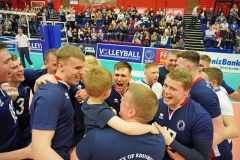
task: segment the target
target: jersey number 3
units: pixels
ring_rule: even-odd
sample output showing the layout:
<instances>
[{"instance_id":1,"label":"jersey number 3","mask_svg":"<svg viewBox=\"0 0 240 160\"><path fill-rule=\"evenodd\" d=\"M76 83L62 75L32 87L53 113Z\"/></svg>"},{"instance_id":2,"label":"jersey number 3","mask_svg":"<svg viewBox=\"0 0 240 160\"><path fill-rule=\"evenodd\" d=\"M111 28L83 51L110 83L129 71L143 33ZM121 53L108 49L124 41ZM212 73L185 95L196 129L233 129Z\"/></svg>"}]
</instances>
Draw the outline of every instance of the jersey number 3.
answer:
<instances>
[{"instance_id":1,"label":"jersey number 3","mask_svg":"<svg viewBox=\"0 0 240 160\"><path fill-rule=\"evenodd\" d=\"M19 104L19 108L20 109L16 110L16 114L19 115L21 115L24 111L24 99L23 98L19 98L16 103Z\"/></svg>"}]
</instances>

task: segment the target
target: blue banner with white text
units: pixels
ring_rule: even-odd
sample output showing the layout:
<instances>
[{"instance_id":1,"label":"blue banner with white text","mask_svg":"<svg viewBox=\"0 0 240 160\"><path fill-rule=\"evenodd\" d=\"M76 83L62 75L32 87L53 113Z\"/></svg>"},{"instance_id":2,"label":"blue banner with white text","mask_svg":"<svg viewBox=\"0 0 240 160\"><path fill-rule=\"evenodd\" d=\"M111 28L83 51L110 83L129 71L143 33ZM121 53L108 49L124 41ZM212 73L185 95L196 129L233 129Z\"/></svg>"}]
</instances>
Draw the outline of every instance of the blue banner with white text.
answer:
<instances>
[{"instance_id":1,"label":"blue banner with white text","mask_svg":"<svg viewBox=\"0 0 240 160\"><path fill-rule=\"evenodd\" d=\"M100 59L108 60L123 61L131 62L136 63L142 63L143 53L143 47L129 46L121 45L103 44L98 44L97 53L97 58Z\"/></svg>"}]
</instances>

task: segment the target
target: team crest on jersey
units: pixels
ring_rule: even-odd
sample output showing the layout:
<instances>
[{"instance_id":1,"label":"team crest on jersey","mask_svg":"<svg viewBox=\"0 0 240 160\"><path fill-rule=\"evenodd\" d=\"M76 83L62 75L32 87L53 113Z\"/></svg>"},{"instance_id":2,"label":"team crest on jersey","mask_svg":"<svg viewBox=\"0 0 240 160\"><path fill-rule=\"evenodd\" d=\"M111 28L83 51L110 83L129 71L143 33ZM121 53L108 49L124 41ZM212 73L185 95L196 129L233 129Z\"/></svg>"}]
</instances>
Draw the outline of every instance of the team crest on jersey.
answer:
<instances>
[{"instance_id":1,"label":"team crest on jersey","mask_svg":"<svg viewBox=\"0 0 240 160\"><path fill-rule=\"evenodd\" d=\"M163 119L164 114L162 113L160 113L159 116L160 119Z\"/></svg>"},{"instance_id":2,"label":"team crest on jersey","mask_svg":"<svg viewBox=\"0 0 240 160\"><path fill-rule=\"evenodd\" d=\"M29 89L29 87L25 87L24 89L24 93L27 93Z\"/></svg>"},{"instance_id":3,"label":"team crest on jersey","mask_svg":"<svg viewBox=\"0 0 240 160\"><path fill-rule=\"evenodd\" d=\"M0 98L0 106L1 108L4 104L4 103Z\"/></svg>"},{"instance_id":4,"label":"team crest on jersey","mask_svg":"<svg viewBox=\"0 0 240 160\"><path fill-rule=\"evenodd\" d=\"M68 93L65 93L66 98L69 99L69 97Z\"/></svg>"},{"instance_id":5,"label":"team crest on jersey","mask_svg":"<svg viewBox=\"0 0 240 160\"><path fill-rule=\"evenodd\" d=\"M206 86L211 89L212 89L212 87L210 83L206 81Z\"/></svg>"},{"instance_id":6,"label":"team crest on jersey","mask_svg":"<svg viewBox=\"0 0 240 160\"><path fill-rule=\"evenodd\" d=\"M116 97L114 100L114 103L119 103L118 99Z\"/></svg>"},{"instance_id":7,"label":"team crest on jersey","mask_svg":"<svg viewBox=\"0 0 240 160\"><path fill-rule=\"evenodd\" d=\"M177 126L178 130L183 131L185 128L185 122L183 120L179 120L177 123Z\"/></svg>"},{"instance_id":8,"label":"team crest on jersey","mask_svg":"<svg viewBox=\"0 0 240 160\"><path fill-rule=\"evenodd\" d=\"M82 85L79 84L77 87L78 90L82 88Z\"/></svg>"}]
</instances>

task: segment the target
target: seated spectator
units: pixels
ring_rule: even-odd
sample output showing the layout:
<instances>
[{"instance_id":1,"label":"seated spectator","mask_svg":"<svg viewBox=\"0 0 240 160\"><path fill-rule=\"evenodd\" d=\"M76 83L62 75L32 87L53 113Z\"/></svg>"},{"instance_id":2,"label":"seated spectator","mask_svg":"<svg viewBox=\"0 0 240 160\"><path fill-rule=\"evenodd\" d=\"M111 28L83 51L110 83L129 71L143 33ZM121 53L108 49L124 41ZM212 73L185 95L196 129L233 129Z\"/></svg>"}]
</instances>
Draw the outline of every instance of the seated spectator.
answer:
<instances>
[{"instance_id":1,"label":"seated spectator","mask_svg":"<svg viewBox=\"0 0 240 160\"><path fill-rule=\"evenodd\" d=\"M140 23L136 17L134 20L134 27L136 27L141 24L141 21Z\"/></svg>"},{"instance_id":2,"label":"seated spectator","mask_svg":"<svg viewBox=\"0 0 240 160\"><path fill-rule=\"evenodd\" d=\"M154 24L155 29L156 31L159 27L159 22L157 18L156 17Z\"/></svg>"},{"instance_id":3,"label":"seated spectator","mask_svg":"<svg viewBox=\"0 0 240 160\"><path fill-rule=\"evenodd\" d=\"M67 32L68 41L71 42L72 42L73 38L72 29L70 26L69 29Z\"/></svg>"},{"instance_id":4,"label":"seated spectator","mask_svg":"<svg viewBox=\"0 0 240 160\"><path fill-rule=\"evenodd\" d=\"M115 40L117 41L121 41L119 40L120 36L119 38L121 32L121 28L123 25L121 21L116 27L115 30Z\"/></svg>"},{"instance_id":5,"label":"seated spectator","mask_svg":"<svg viewBox=\"0 0 240 160\"><path fill-rule=\"evenodd\" d=\"M88 9L86 9L85 13L84 11L85 19L87 22L90 20L90 13Z\"/></svg>"},{"instance_id":6,"label":"seated spectator","mask_svg":"<svg viewBox=\"0 0 240 160\"><path fill-rule=\"evenodd\" d=\"M138 31L136 31L133 38L132 43L136 43L140 44L141 43L140 36L140 32Z\"/></svg>"},{"instance_id":7,"label":"seated spectator","mask_svg":"<svg viewBox=\"0 0 240 160\"><path fill-rule=\"evenodd\" d=\"M232 24L238 12L238 8L237 4L234 4L232 8L230 10L229 23L230 24Z\"/></svg>"},{"instance_id":8,"label":"seated spectator","mask_svg":"<svg viewBox=\"0 0 240 160\"><path fill-rule=\"evenodd\" d=\"M127 22L126 18L123 18L122 22L124 26L124 23L127 27Z\"/></svg>"},{"instance_id":9,"label":"seated spectator","mask_svg":"<svg viewBox=\"0 0 240 160\"><path fill-rule=\"evenodd\" d=\"M158 37L155 31L154 31L152 35L151 34L150 47L154 47L155 44L157 44L157 39Z\"/></svg>"},{"instance_id":10,"label":"seated spectator","mask_svg":"<svg viewBox=\"0 0 240 160\"><path fill-rule=\"evenodd\" d=\"M175 34L178 35L178 29L176 25L171 31L171 35Z\"/></svg>"},{"instance_id":11,"label":"seated spectator","mask_svg":"<svg viewBox=\"0 0 240 160\"><path fill-rule=\"evenodd\" d=\"M220 37L220 29L222 28L218 28L216 32L215 30L215 38L218 43L216 47L220 47L222 43L222 37Z\"/></svg>"},{"instance_id":12,"label":"seated spectator","mask_svg":"<svg viewBox=\"0 0 240 160\"><path fill-rule=\"evenodd\" d=\"M163 36L161 36L161 42L160 43L162 48L166 48L165 47L168 41L168 36L166 35L166 31L165 33L164 31Z\"/></svg>"},{"instance_id":13,"label":"seated spectator","mask_svg":"<svg viewBox=\"0 0 240 160\"><path fill-rule=\"evenodd\" d=\"M223 22L227 19L226 18L223 13L223 12L219 15L221 16L218 16L216 20L219 25L221 25L223 23L225 23Z\"/></svg>"},{"instance_id":14,"label":"seated spectator","mask_svg":"<svg viewBox=\"0 0 240 160\"><path fill-rule=\"evenodd\" d=\"M185 43L182 37L181 37L177 44L177 47L181 49L185 49Z\"/></svg>"},{"instance_id":15,"label":"seated spectator","mask_svg":"<svg viewBox=\"0 0 240 160\"><path fill-rule=\"evenodd\" d=\"M207 16L206 7L202 7L204 8L202 10L199 14L202 24L206 24L207 20Z\"/></svg>"},{"instance_id":16,"label":"seated spectator","mask_svg":"<svg viewBox=\"0 0 240 160\"><path fill-rule=\"evenodd\" d=\"M142 18L141 18L145 26L147 26L147 23L149 23L149 17L147 13L143 14Z\"/></svg>"},{"instance_id":17,"label":"seated spectator","mask_svg":"<svg viewBox=\"0 0 240 160\"><path fill-rule=\"evenodd\" d=\"M207 13L207 21L211 22L210 23L211 25L211 23L213 19L212 20L214 13L213 12L213 8L211 7Z\"/></svg>"},{"instance_id":18,"label":"seated spectator","mask_svg":"<svg viewBox=\"0 0 240 160\"><path fill-rule=\"evenodd\" d=\"M119 34L119 29L117 25L115 24L117 23L113 23L113 27L112 40L118 41L118 37L117 37Z\"/></svg>"},{"instance_id":19,"label":"seated spectator","mask_svg":"<svg viewBox=\"0 0 240 160\"><path fill-rule=\"evenodd\" d=\"M236 20L234 20L233 24L230 24L229 27L230 30L233 34L233 38L235 39L236 32L238 31L239 27Z\"/></svg>"},{"instance_id":20,"label":"seated spectator","mask_svg":"<svg viewBox=\"0 0 240 160\"><path fill-rule=\"evenodd\" d=\"M3 36L12 36L12 30L7 27L9 26L5 26L5 27L3 31Z\"/></svg>"},{"instance_id":21,"label":"seated spectator","mask_svg":"<svg viewBox=\"0 0 240 160\"><path fill-rule=\"evenodd\" d=\"M213 26L212 24L212 28L215 32L216 31L220 28L220 26L216 20Z\"/></svg>"},{"instance_id":22,"label":"seated spectator","mask_svg":"<svg viewBox=\"0 0 240 160\"><path fill-rule=\"evenodd\" d=\"M87 31L90 27L89 22L87 22L84 27L84 28L81 29L85 32L87 32Z\"/></svg>"},{"instance_id":23,"label":"seated spectator","mask_svg":"<svg viewBox=\"0 0 240 160\"><path fill-rule=\"evenodd\" d=\"M210 40L212 44L211 46L213 47L215 42L215 37L214 39L215 31L212 30L212 26L210 26L208 30L206 30L205 36L203 41L205 48L206 46L206 41Z\"/></svg>"},{"instance_id":24,"label":"seated spectator","mask_svg":"<svg viewBox=\"0 0 240 160\"><path fill-rule=\"evenodd\" d=\"M183 19L180 13L178 13L176 17L174 19L177 26L179 29L181 26L182 21L183 23Z\"/></svg>"},{"instance_id":25,"label":"seated spectator","mask_svg":"<svg viewBox=\"0 0 240 160\"><path fill-rule=\"evenodd\" d=\"M135 8L137 7L133 7L132 14L132 16L135 16L133 17L137 16L138 12L139 11Z\"/></svg>"},{"instance_id":26,"label":"seated spectator","mask_svg":"<svg viewBox=\"0 0 240 160\"><path fill-rule=\"evenodd\" d=\"M91 33L91 29L89 27L87 31L86 30L86 35L84 39L84 41L85 45L88 40L89 45L91 42L91 36L92 38Z\"/></svg>"},{"instance_id":27,"label":"seated spectator","mask_svg":"<svg viewBox=\"0 0 240 160\"><path fill-rule=\"evenodd\" d=\"M143 32L142 42L143 40L143 46L148 47L149 47L150 43L149 45L150 39L150 37L147 31L146 30L144 34Z\"/></svg>"},{"instance_id":28,"label":"seated spectator","mask_svg":"<svg viewBox=\"0 0 240 160\"><path fill-rule=\"evenodd\" d=\"M162 10L163 9L159 8L156 13L157 16L160 20L162 17Z\"/></svg>"},{"instance_id":29,"label":"seated spectator","mask_svg":"<svg viewBox=\"0 0 240 160\"><path fill-rule=\"evenodd\" d=\"M91 37L91 41L92 39L93 44L96 44L98 38L97 35L98 35L96 31L95 32L95 28L92 28Z\"/></svg>"},{"instance_id":30,"label":"seated spectator","mask_svg":"<svg viewBox=\"0 0 240 160\"><path fill-rule=\"evenodd\" d=\"M155 29L154 24L151 24L151 26L148 30L150 37L155 31Z\"/></svg>"},{"instance_id":31,"label":"seated spectator","mask_svg":"<svg viewBox=\"0 0 240 160\"><path fill-rule=\"evenodd\" d=\"M105 16L106 16L107 12L106 6L104 4L102 10L102 15Z\"/></svg>"},{"instance_id":32,"label":"seated spectator","mask_svg":"<svg viewBox=\"0 0 240 160\"><path fill-rule=\"evenodd\" d=\"M134 29L135 31L133 32L139 31L137 32L142 32L142 27L141 29L140 25L136 26Z\"/></svg>"},{"instance_id":33,"label":"seated spectator","mask_svg":"<svg viewBox=\"0 0 240 160\"><path fill-rule=\"evenodd\" d=\"M177 36L177 38L181 38L185 39L185 33L183 29L183 27L181 27L177 33L178 33Z\"/></svg>"},{"instance_id":34,"label":"seated spectator","mask_svg":"<svg viewBox=\"0 0 240 160\"><path fill-rule=\"evenodd\" d=\"M103 26L104 27L108 27L110 23L110 21L108 17L109 16L107 16L104 21Z\"/></svg>"},{"instance_id":35,"label":"seated spectator","mask_svg":"<svg viewBox=\"0 0 240 160\"><path fill-rule=\"evenodd\" d=\"M171 20L174 19L174 18L170 12L166 17L166 24L168 27L171 23Z\"/></svg>"},{"instance_id":36,"label":"seated spectator","mask_svg":"<svg viewBox=\"0 0 240 160\"><path fill-rule=\"evenodd\" d=\"M107 39L111 41L112 39L113 41L113 34L112 36L113 32L113 27L111 23L108 28Z\"/></svg>"},{"instance_id":37,"label":"seated spectator","mask_svg":"<svg viewBox=\"0 0 240 160\"><path fill-rule=\"evenodd\" d=\"M127 22L128 30L129 30L129 34L134 34L134 22L131 17Z\"/></svg>"},{"instance_id":38,"label":"seated spectator","mask_svg":"<svg viewBox=\"0 0 240 160\"><path fill-rule=\"evenodd\" d=\"M216 18L220 16L221 14L222 12L223 14L222 8L219 8L217 12L216 13Z\"/></svg>"},{"instance_id":39,"label":"seated spectator","mask_svg":"<svg viewBox=\"0 0 240 160\"><path fill-rule=\"evenodd\" d=\"M223 47L229 49L227 46L227 45L230 46L230 49L234 48L233 47L234 41L233 40L233 36L232 32L228 29L227 30L226 36L223 38Z\"/></svg>"},{"instance_id":40,"label":"seated spectator","mask_svg":"<svg viewBox=\"0 0 240 160\"><path fill-rule=\"evenodd\" d=\"M80 41L82 41L84 39L84 35L83 31L79 28L77 33L78 37L77 39Z\"/></svg>"},{"instance_id":41,"label":"seated spectator","mask_svg":"<svg viewBox=\"0 0 240 160\"><path fill-rule=\"evenodd\" d=\"M238 48L236 47L240 46L240 27L236 33L236 44L235 48Z\"/></svg>"},{"instance_id":42,"label":"seated spectator","mask_svg":"<svg viewBox=\"0 0 240 160\"><path fill-rule=\"evenodd\" d=\"M224 23L223 23L219 26L222 27L222 30L227 30L229 25L228 26L227 20L224 20Z\"/></svg>"},{"instance_id":43,"label":"seated spectator","mask_svg":"<svg viewBox=\"0 0 240 160\"><path fill-rule=\"evenodd\" d=\"M128 33L128 29L125 23L120 27L120 37L119 41L122 41L126 42L126 37Z\"/></svg>"},{"instance_id":44,"label":"seated spectator","mask_svg":"<svg viewBox=\"0 0 240 160\"><path fill-rule=\"evenodd\" d=\"M4 27L8 26L8 28L12 30L12 22L8 19L10 18L6 18L4 23Z\"/></svg>"},{"instance_id":45,"label":"seated spectator","mask_svg":"<svg viewBox=\"0 0 240 160\"><path fill-rule=\"evenodd\" d=\"M98 10L96 14L96 21L99 22L97 21L102 21L103 20L103 16L102 15L101 10Z\"/></svg>"},{"instance_id":46,"label":"seated spectator","mask_svg":"<svg viewBox=\"0 0 240 160\"><path fill-rule=\"evenodd\" d=\"M171 41L170 46L173 48L171 49L175 49L177 46L177 37L175 33L174 33L171 39Z\"/></svg>"},{"instance_id":47,"label":"seated spectator","mask_svg":"<svg viewBox=\"0 0 240 160\"><path fill-rule=\"evenodd\" d=\"M206 25L205 26L204 31L208 30L210 26L211 26L210 21L207 21Z\"/></svg>"},{"instance_id":48,"label":"seated spectator","mask_svg":"<svg viewBox=\"0 0 240 160\"><path fill-rule=\"evenodd\" d=\"M117 17L117 23L122 22L124 18L124 14L121 13L123 12L119 12L118 16Z\"/></svg>"},{"instance_id":49,"label":"seated spectator","mask_svg":"<svg viewBox=\"0 0 240 160\"><path fill-rule=\"evenodd\" d=\"M112 20L113 20L117 21L118 15L114 12L116 11L113 11L112 16Z\"/></svg>"},{"instance_id":50,"label":"seated spectator","mask_svg":"<svg viewBox=\"0 0 240 160\"><path fill-rule=\"evenodd\" d=\"M104 35L102 31L102 29L100 29L97 36L98 38L98 42L101 43L103 42Z\"/></svg>"},{"instance_id":51,"label":"seated spectator","mask_svg":"<svg viewBox=\"0 0 240 160\"><path fill-rule=\"evenodd\" d=\"M165 33L167 36L171 36L171 29L169 25L165 30Z\"/></svg>"},{"instance_id":52,"label":"seated spectator","mask_svg":"<svg viewBox=\"0 0 240 160\"><path fill-rule=\"evenodd\" d=\"M154 21L154 12L153 8L150 8L149 15L149 20L152 24Z\"/></svg>"},{"instance_id":53,"label":"seated spectator","mask_svg":"<svg viewBox=\"0 0 240 160\"><path fill-rule=\"evenodd\" d=\"M240 54L240 46L236 47L236 48L233 53L234 54Z\"/></svg>"},{"instance_id":54,"label":"seated spectator","mask_svg":"<svg viewBox=\"0 0 240 160\"><path fill-rule=\"evenodd\" d=\"M132 17L130 15L127 11L124 17L124 19L125 17L127 21Z\"/></svg>"}]
</instances>

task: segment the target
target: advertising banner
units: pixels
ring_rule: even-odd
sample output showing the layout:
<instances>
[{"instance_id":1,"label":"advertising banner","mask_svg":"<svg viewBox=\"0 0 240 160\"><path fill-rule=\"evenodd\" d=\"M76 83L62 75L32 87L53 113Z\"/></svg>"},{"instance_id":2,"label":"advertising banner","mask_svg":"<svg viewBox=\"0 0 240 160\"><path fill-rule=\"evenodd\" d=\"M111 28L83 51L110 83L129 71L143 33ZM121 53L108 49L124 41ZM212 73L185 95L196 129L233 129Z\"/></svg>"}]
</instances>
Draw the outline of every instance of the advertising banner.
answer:
<instances>
[{"instance_id":1,"label":"advertising banner","mask_svg":"<svg viewBox=\"0 0 240 160\"><path fill-rule=\"evenodd\" d=\"M30 48L31 52L42 53L43 53L43 41L41 40L29 40L30 44Z\"/></svg>"},{"instance_id":2,"label":"advertising banner","mask_svg":"<svg viewBox=\"0 0 240 160\"><path fill-rule=\"evenodd\" d=\"M85 49L85 54L87 55L91 55L95 57L96 57L96 45L86 44L83 45Z\"/></svg>"},{"instance_id":3,"label":"advertising banner","mask_svg":"<svg viewBox=\"0 0 240 160\"><path fill-rule=\"evenodd\" d=\"M93 5L111 5L115 6L116 4L116 0L79 0L79 4L82 5L92 6Z\"/></svg>"},{"instance_id":4,"label":"advertising banner","mask_svg":"<svg viewBox=\"0 0 240 160\"><path fill-rule=\"evenodd\" d=\"M136 63L142 63L143 49L142 47L127 46L121 45L98 44L97 53L97 58L100 59L110 60L119 61L124 61Z\"/></svg>"},{"instance_id":5,"label":"advertising banner","mask_svg":"<svg viewBox=\"0 0 240 160\"><path fill-rule=\"evenodd\" d=\"M167 13L171 13L173 17L177 16L178 13L180 13L183 18L184 16L184 8L166 8Z\"/></svg>"}]
</instances>

